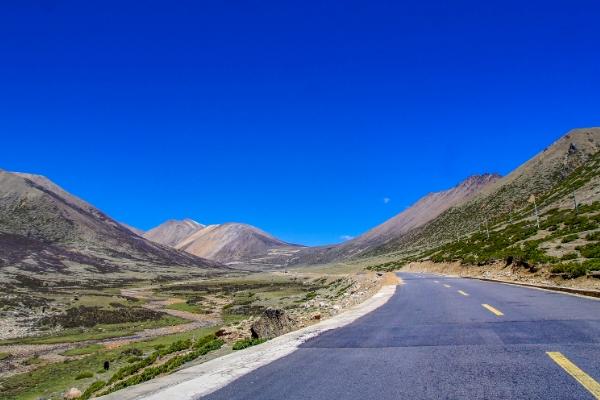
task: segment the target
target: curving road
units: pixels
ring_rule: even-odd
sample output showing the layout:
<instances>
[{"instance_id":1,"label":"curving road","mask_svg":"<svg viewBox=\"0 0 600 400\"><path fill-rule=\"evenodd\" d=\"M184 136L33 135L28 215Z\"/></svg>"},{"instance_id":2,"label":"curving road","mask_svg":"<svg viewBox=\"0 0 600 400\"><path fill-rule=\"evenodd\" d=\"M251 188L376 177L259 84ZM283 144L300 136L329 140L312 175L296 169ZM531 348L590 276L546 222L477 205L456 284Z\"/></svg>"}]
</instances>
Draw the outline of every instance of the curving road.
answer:
<instances>
[{"instance_id":1,"label":"curving road","mask_svg":"<svg viewBox=\"0 0 600 400\"><path fill-rule=\"evenodd\" d=\"M390 399L600 399L600 301L517 286L466 279L441 277L433 275L400 273L405 283L385 305L345 327L327 332L307 342L295 352L248 374L204 398L209 400L260 399L339 399L381 400Z\"/></svg>"}]
</instances>

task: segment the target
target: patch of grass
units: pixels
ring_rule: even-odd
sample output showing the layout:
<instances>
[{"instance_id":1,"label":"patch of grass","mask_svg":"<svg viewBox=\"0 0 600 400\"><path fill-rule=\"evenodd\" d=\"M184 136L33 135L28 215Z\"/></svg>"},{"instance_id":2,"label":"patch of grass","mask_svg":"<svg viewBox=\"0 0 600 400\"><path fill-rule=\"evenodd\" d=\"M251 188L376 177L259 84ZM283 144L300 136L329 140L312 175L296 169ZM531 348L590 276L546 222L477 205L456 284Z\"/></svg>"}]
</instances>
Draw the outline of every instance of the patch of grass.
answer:
<instances>
[{"instance_id":1,"label":"patch of grass","mask_svg":"<svg viewBox=\"0 0 600 400\"><path fill-rule=\"evenodd\" d=\"M86 400L90 398L93 394L101 389L106 386L106 382L104 381L99 380L92 383L85 391L80 398L80 400Z\"/></svg>"},{"instance_id":2,"label":"patch of grass","mask_svg":"<svg viewBox=\"0 0 600 400\"><path fill-rule=\"evenodd\" d=\"M38 355L33 355L24 361L23 364L28 365L34 365L42 363L43 361L44 360L40 359Z\"/></svg>"},{"instance_id":3,"label":"patch of grass","mask_svg":"<svg viewBox=\"0 0 600 400\"><path fill-rule=\"evenodd\" d=\"M568 264L562 264L554 265L551 269L551 273L563 273L567 274L567 278L571 279L586 275L587 270L586 266L581 264L575 263L570 263Z\"/></svg>"},{"instance_id":4,"label":"patch of grass","mask_svg":"<svg viewBox=\"0 0 600 400\"><path fill-rule=\"evenodd\" d=\"M105 347L99 344L92 344L87 346L78 348L71 349L61 353L61 355L68 356L75 356L91 354L96 352L99 350L104 348Z\"/></svg>"},{"instance_id":5,"label":"patch of grass","mask_svg":"<svg viewBox=\"0 0 600 400\"><path fill-rule=\"evenodd\" d=\"M4 360L10 357L11 355L10 353L0 352L0 361Z\"/></svg>"},{"instance_id":6,"label":"patch of grass","mask_svg":"<svg viewBox=\"0 0 600 400\"><path fill-rule=\"evenodd\" d=\"M564 236L561 241L561 243L568 243L576 240L580 237L576 234L569 234L571 235Z\"/></svg>"},{"instance_id":7,"label":"patch of grass","mask_svg":"<svg viewBox=\"0 0 600 400\"><path fill-rule=\"evenodd\" d=\"M86 371L78 374L75 378L75 380L79 380L89 378L91 378L95 375L90 371Z\"/></svg>"},{"instance_id":8,"label":"patch of grass","mask_svg":"<svg viewBox=\"0 0 600 400\"><path fill-rule=\"evenodd\" d=\"M81 381L74 380L76 376L83 371L97 371L97 375L104 381L108 380L111 373L129 364L128 359L138 354L153 353L156 345L166 349L174 342L189 339L195 343L208 336L212 338L218 327L210 327L164 336L129 344L117 349L106 349L102 346L96 351L83 358L41 366L33 371L8 377L0 380L0 399L23 400L36 400L40 398L61 399L64 391L73 386L80 387ZM110 370L105 372L102 365L107 359L110 363ZM89 393L88 399L94 393L101 388L97 388Z\"/></svg>"},{"instance_id":9,"label":"patch of grass","mask_svg":"<svg viewBox=\"0 0 600 400\"><path fill-rule=\"evenodd\" d=\"M587 240L590 241L600 241L600 231L596 231L598 232L589 233L586 237Z\"/></svg>"},{"instance_id":10,"label":"patch of grass","mask_svg":"<svg viewBox=\"0 0 600 400\"><path fill-rule=\"evenodd\" d=\"M86 327L92 327L102 324L108 324L138 322L160 319L165 315L159 312L140 307L129 307L123 306L116 309L105 309L100 307L79 306L67 309L64 313L43 318L39 323L40 325L53 326L61 326L65 328Z\"/></svg>"},{"instance_id":11,"label":"patch of grass","mask_svg":"<svg viewBox=\"0 0 600 400\"><path fill-rule=\"evenodd\" d=\"M177 303L167 306L167 308L182 311L199 314L205 314L210 312L206 310L200 305L198 304L190 304L186 302L181 302L183 303Z\"/></svg>"},{"instance_id":12,"label":"patch of grass","mask_svg":"<svg viewBox=\"0 0 600 400\"><path fill-rule=\"evenodd\" d=\"M142 330L147 329L176 325L184 323L189 321L183 319L171 316L165 316L160 319L153 321L145 321L133 323L111 324L103 324L97 325L92 328L73 328L64 330L50 335L27 337L26 338L12 339L0 341L0 345L11 344L46 344L67 343L91 340L98 340L131 335Z\"/></svg>"},{"instance_id":13,"label":"patch of grass","mask_svg":"<svg viewBox=\"0 0 600 400\"><path fill-rule=\"evenodd\" d=\"M582 246L578 246L576 249L580 252L583 257L588 258L600 258L600 242L594 242Z\"/></svg>"},{"instance_id":14,"label":"patch of grass","mask_svg":"<svg viewBox=\"0 0 600 400\"><path fill-rule=\"evenodd\" d=\"M164 363L157 366L144 368L140 374L134 375L126 379L119 378L121 381L112 386L108 389L98 395L105 395L124 388L148 381L159 375L171 372L186 363L215 350L219 349L224 343L221 339L217 339L212 336L207 340L203 340L201 345L195 346L195 349L184 354L173 357ZM109 382L116 382L115 376L113 376Z\"/></svg>"},{"instance_id":15,"label":"patch of grass","mask_svg":"<svg viewBox=\"0 0 600 400\"><path fill-rule=\"evenodd\" d=\"M248 338L250 339L245 339L236 341L233 346L233 350L240 350L253 346L263 343L267 341L267 339L261 338L263 339L257 338Z\"/></svg>"},{"instance_id":16,"label":"patch of grass","mask_svg":"<svg viewBox=\"0 0 600 400\"><path fill-rule=\"evenodd\" d=\"M561 258L561 260L571 260L576 259L578 258L578 254L574 252L570 253L568 253L563 255Z\"/></svg>"},{"instance_id":17,"label":"patch of grass","mask_svg":"<svg viewBox=\"0 0 600 400\"><path fill-rule=\"evenodd\" d=\"M317 295L318 294L314 291L312 291L305 294L304 300L306 301L314 299Z\"/></svg>"}]
</instances>

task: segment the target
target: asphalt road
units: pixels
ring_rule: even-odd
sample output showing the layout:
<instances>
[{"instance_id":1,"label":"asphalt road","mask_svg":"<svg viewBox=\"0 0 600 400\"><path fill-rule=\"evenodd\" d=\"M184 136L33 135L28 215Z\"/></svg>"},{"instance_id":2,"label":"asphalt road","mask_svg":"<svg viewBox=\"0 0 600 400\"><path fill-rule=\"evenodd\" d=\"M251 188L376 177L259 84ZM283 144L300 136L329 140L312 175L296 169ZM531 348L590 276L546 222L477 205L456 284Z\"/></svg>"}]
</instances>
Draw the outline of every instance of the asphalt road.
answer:
<instances>
[{"instance_id":1,"label":"asphalt road","mask_svg":"<svg viewBox=\"0 0 600 400\"><path fill-rule=\"evenodd\" d=\"M255 371L204 398L213 400L256 399L361 399L412 399L600 399L600 301L528 288L474 280L402 273L405 283L384 306L345 327L327 332L307 342L295 352Z\"/></svg>"}]
</instances>

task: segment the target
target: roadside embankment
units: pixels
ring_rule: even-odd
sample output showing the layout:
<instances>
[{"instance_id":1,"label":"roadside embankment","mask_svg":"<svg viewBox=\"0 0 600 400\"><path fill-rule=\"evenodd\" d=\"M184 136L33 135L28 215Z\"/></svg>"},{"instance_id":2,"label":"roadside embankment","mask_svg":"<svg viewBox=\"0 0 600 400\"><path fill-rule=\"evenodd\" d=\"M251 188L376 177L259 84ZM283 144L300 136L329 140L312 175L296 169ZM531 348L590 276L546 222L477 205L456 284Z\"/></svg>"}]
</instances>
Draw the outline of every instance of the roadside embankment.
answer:
<instances>
[{"instance_id":1,"label":"roadside embankment","mask_svg":"<svg viewBox=\"0 0 600 400\"><path fill-rule=\"evenodd\" d=\"M436 263L430 261L412 262L403 267L401 271L410 272L433 273L449 275L507 283L577 294L594 297L600 297L600 279L592 277L581 277L573 279L565 279L559 276L552 275L548 269L543 268L539 268L534 272L530 272L528 269L514 266L508 266L504 263L499 262L489 265L482 266L464 265L459 262L447 263Z\"/></svg>"}]
</instances>

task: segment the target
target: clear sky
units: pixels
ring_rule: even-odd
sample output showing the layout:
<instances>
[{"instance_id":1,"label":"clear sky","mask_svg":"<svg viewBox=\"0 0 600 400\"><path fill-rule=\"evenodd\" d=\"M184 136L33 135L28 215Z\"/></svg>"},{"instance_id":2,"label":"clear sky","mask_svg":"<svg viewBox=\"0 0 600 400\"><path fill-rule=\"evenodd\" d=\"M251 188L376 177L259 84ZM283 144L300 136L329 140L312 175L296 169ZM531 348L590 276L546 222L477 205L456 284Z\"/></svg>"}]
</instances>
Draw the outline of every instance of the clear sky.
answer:
<instances>
[{"instance_id":1,"label":"clear sky","mask_svg":"<svg viewBox=\"0 0 600 400\"><path fill-rule=\"evenodd\" d=\"M600 3L596 1L512 1L284 1L23 1L0 2L0 169L41 173L119 220L147 230L165 219L191 217L205 224L235 221L254 224L288 241L310 244L332 243L356 235L398 213L427 192L449 188L471 174L489 172L507 173L573 127L600 126Z\"/></svg>"}]
</instances>

